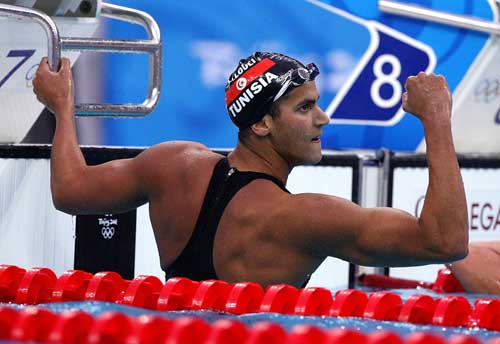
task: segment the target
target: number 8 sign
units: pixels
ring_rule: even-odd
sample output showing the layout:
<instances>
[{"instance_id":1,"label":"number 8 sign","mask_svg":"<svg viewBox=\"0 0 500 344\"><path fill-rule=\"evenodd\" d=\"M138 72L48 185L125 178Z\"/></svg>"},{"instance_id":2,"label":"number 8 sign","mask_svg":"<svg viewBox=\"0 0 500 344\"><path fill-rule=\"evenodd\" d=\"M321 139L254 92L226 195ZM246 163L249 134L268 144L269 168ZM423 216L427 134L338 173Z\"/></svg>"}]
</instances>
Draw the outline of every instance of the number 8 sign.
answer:
<instances>
[{"instance_id":1,"label":"number 8 sign","mask_svg":"<svg viewBox=\"0 0 500 344\"><path fill-rule=\"evenodd\" d=\"M432 49L420 42L406 36L381 24L374 22L366 22L372 36L370 45L353 73L326 110L333 123L365 124L372 125L390 126L398 122L405 112L401 109L401 98L403 91L403 85L408 77L422 71L430 72L435 68L436 58Z\"/></svg>"}]
</instances>

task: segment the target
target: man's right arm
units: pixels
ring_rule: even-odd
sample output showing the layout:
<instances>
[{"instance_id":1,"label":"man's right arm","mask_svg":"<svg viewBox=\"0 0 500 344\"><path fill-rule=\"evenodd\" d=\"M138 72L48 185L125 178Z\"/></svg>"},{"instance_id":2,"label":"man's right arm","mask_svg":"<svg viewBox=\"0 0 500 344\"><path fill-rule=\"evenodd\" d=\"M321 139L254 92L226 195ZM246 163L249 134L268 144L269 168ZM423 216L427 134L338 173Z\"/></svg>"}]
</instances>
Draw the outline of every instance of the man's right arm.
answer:
<instances>
[{"instance_id":1,"label":"man's right arm","mask_svg":"<svg viewBox=\"0 0 500 344\"><path fill-rule=\"evenodd\" d=\"M57 72L51 72L46 59L42 59L33 84L37 97L56 117L56 126L51 153L51 188L53 200L56 208L72 214L84 213L116 212L129 210L146 202L147 198L145 187L141 180L140 166L145 154L134 159L128 159L118 160L95 166L87 166L77 141L74 111L74 88L69 59L61 59L61 69Z\"/></svg>"}]
</instances>

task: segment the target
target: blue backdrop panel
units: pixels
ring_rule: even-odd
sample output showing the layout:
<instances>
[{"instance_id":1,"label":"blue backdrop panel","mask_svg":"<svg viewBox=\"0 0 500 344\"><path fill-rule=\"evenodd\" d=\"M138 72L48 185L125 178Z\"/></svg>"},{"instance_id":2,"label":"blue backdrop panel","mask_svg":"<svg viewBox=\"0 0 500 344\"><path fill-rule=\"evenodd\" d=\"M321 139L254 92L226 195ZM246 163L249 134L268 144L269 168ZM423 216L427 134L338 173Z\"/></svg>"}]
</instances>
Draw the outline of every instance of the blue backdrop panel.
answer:
<instances>
[{"instance_id":1,"label":"blue backdrop panel","mask_svg":"<svg viewBox=\"0 0 500 344\"><path fill-rule=\"evenodd\" d=\"M256 50L278 51L298 58L306 63L315 61L322 71L317 83L321 94L320 105L332 115L335 123L325 127L323 141L324 148L374 148L385 147L397 150L414 150L424 135L418 121L400 110L399 93L407 75L414 74L421 70L433 70L447 77L453 91L487 40L488 35L384 14L378 11L375 0L335 0L319 2L309 2L304 0L240 1L217 0L209 1L155 1L113 0L115 4L137 8L151 13L160 24L164 40L163 91L159 105L154 113L143 119L106 120L105 143L119 145L151 145L162 141L175 139L199 141L211 147L235 147L237 130L227 116L224 101L224 87L228 76L240 59ZM143 99L147 83L147 58L127 55L110 55L107 60L106 97L108 101L132 102ZM490 5L486 0L435 1L427 0L411 0L426 7L492 20L493 15ZM141 30L128 24L109 22L112 37L142 38Z\"/></svg>"}]
</instances>

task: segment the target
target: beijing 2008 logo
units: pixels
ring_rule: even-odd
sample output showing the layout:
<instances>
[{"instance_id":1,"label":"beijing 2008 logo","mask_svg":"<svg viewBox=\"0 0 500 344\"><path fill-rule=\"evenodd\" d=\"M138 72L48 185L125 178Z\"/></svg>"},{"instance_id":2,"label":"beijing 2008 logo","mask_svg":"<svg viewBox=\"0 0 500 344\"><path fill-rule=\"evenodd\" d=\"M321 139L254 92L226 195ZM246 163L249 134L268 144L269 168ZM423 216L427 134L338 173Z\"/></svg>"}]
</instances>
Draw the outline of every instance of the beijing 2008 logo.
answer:
<instances>
[{"instance_id":1,"label":"beijing 2008 logo","mask_svg":"<svg viewBox=\"0 0 500 344\"><path fill-rule=\"evenodd\" d=\"M98 219L98 220L101 227L101 233L104 239L112 239L115 233L115 227L113 227L113 225L117 225L118 221L117 219L101 218Z\"/></svg>"},{"instance_id":2,"label":"beijing 2008 logo","mask_svg":"<svg viewBox=\"0 0 500 344\"><path fill-rule=\"evenodd\" d=\"M101 232L104 239L111 239L114 235L115 231L114 227L102 227Z\"/></svg>"}]
</instances>

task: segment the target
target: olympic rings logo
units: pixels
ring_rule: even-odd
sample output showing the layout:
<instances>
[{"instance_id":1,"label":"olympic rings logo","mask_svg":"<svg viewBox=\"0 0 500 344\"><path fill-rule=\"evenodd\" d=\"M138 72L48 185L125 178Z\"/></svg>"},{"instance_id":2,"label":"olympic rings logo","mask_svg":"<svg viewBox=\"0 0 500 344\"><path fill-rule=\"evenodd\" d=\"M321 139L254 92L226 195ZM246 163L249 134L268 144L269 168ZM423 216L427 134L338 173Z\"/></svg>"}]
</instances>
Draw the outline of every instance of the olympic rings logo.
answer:
<instances>
[{"instance_id":1,"label":"olympic rings logo","mask_svg":"<svg viewBox=\"0 0 500 344\"><path fill-rule=\"evenodd\" d=\"M101 232L104 239L112 239L115 233L115 231L114 227L102 227Z\"/></svg>"},{"instance_id":2,"label":"olympic rings logo","mask_svg":"<svg viewBox=\"0 0 500 344\"><path fill-rule=\"evenodd\" d=\"M236 81L236 88L240 91L246 87L247 83L247 82L246 78L242 78L244 77L241 78Z\"/></svg>"},{"instance_id":3,"label":"olympic rings logo","mask_svg":"<svg viewBox=\"0 0 500 344\"><path fill-rule=\"evenodd\" d=\"M481 101L485 103L489 103L497 98L500 94L500 80L496 78L489 78L481 81L476 87L474 91L474 96L475 94L476 101Z\"/></svg>"}]
</instances>

